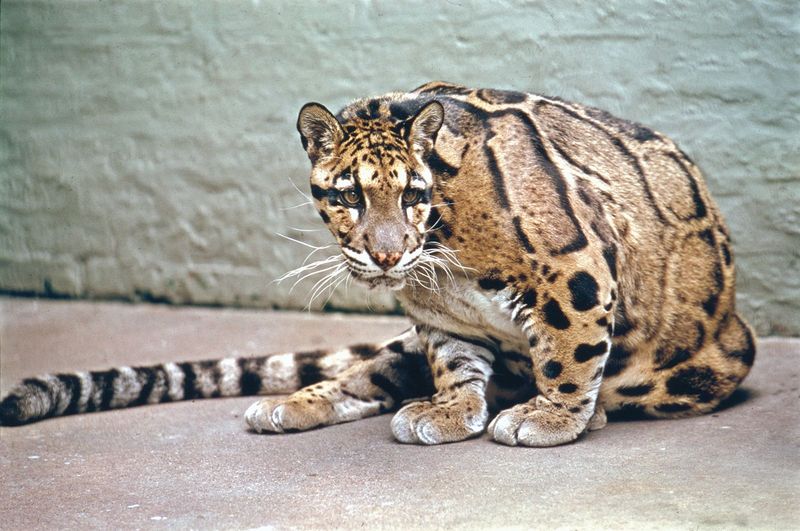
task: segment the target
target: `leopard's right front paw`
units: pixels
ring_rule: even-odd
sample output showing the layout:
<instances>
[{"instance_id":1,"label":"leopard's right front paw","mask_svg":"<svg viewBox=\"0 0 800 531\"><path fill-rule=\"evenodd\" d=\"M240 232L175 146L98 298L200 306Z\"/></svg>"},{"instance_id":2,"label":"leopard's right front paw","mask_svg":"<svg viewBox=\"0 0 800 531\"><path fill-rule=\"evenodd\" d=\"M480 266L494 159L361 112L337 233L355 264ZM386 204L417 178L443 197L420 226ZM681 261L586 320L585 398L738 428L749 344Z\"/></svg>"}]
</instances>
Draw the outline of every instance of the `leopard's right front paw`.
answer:
<instances>
[{"instance_id":1,"label":"leopard's right front paw","mask_svg":"<svg viewBox=\"0 0 800 531\"><path fill-rule=\"evenodd\" d=\"M247 423L257 433L267 432L280 433L287 431L306 430L331 423L334 415L334 409L331 403L326 399L319 397L313 398L291 397L287 398L264 398L251 405L246 411L244 416Z\"/></svg>"},{"instance_id":2,"label":"leopard's right front paw","mask_svg":"<svg viewBox=\"0 0 800 531\"><path fill-rule=\"evenodd\" d=\"M451 404L436 404L429 401L414 402L406 405L396 413L391 423L391 428L394 436L399 442L406 443L432 445L459 441L480 435L483 431L488 419L488 413L483 400L477 398Z\"/></svg>"}]
</instances>

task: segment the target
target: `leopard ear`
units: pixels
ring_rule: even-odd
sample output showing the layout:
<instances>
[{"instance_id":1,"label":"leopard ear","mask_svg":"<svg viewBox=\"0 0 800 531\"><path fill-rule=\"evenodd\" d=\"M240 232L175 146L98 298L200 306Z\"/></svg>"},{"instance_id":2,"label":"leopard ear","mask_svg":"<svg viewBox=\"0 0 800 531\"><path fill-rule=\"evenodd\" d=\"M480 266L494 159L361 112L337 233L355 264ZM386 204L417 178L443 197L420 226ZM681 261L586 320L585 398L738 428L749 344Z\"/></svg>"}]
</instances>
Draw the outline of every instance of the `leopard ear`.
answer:
<instances>
[{"instance_id":1,"label":"leopard ear","mask_svg":"<svg viewBox=\"0 0 800 531\"><path fill-rule=\"evenodd\" d=\"M296 126L301 136L301 141L312 163L316 163L319 159L331 155L344 136L342 127L331 112L321 104L311 102L303 106L299 113Z\"/></svg>"},{"instance_id":2,"label":"leopard ear","mask_svg":"<svg viewBox=\"0 0 800 531\"><path fill-rule=\"evenodd\" d=\"M422 108L414 117L410 119L410 126L407 131L407 141L411 150L426 158L432 150L438 133L443 123L444 117L444 109L441 103L437 101L431 101Z\"/></svg>"}]
</instances>

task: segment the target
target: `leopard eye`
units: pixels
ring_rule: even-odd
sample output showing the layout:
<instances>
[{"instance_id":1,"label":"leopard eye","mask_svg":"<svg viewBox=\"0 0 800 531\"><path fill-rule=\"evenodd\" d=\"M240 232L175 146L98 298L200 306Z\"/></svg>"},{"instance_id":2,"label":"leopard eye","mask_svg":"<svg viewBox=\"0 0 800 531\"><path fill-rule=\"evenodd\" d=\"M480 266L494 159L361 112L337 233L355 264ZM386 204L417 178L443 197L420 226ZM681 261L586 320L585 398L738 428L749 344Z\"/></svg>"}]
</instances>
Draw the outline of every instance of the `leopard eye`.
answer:
<instances>
[{"instance_id":1,"label":"leopard eye","mask_svg":"<svg viewBox=\"0 0 800 531\"><path fill-rule=\"evenodd\" d=\"M411 206L415 205L421 201L423 194L421 190L417 189L410 188L406 188L402 195L402 201L405 206Z\"/></svg>"},{"instance_id":2,"label":"leopard eye","mask_svg":"<svg viewBox=\"0 0 800 531\"><path fill-rule=\"evenodd\" d=\"M357 191L353 190L345 190L340 193L340 201L346 206L350 208L354 208L359 206L361 201L360 195Z\"/></svg>"}]
</instances>

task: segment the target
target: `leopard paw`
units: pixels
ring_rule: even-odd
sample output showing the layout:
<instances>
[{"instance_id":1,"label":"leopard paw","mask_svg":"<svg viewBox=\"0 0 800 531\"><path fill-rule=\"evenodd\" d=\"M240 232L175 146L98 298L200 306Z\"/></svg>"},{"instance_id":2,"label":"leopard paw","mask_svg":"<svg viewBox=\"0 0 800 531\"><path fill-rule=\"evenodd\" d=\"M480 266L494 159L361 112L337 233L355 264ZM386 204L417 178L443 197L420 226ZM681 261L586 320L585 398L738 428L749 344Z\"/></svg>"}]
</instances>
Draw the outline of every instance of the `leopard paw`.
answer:
<instances>
[{"instance_id":1,"label":"leopard paw","mask_svg":"<svg viewBox=\"0 0 800 531\"><path fill-rule=\"evenodd\" d=\"M519 404L498 414L491 423L487 430L494 440L500 443L512 446L518 445L536 447L547 447L573 442L586 429L586 421L563 409L558 408L540 395L533 400L524 404Z\"/></svg>"},{"instance_id":2,"label":"leopard paw","mask_svg":"<svg viewBox=\"0 0 800 531\"><path fill-rule=\"evenodd\" d=\"M596 431L601 429L605 427L607 423L607 416L605 410L601 404L597 404L593 415L590 419L587 426L587 431Z\"/></svg>"},{"instance_id":3,"label":"leopard paw","mask_svg":"<svg viewBox=\"0 0 800 531\"><path fill-rule=\"evenodd\" d=\"M485 403L478 404L473 402L440 404L425 401L410 403L398 411L392 420L391 427L393 433L398 442L431 445L464 440L482 434L488 418L488 412Z\"/></svg>"},{"instance_id":4,"label":"leopard paw","mask_svg":"<svg viewBox=\"0 0 800 531\"><path fill-rule=\"evenodd\" d=\"M327 399L319 397L313 398L300 397L296 398L267 398L257 401L248 408L244 416L247 423L257 433L267 432L280 433L287 431L306 430L331 423L334 413L334 409L332 405Z\"/></svg>"}]
</instances>

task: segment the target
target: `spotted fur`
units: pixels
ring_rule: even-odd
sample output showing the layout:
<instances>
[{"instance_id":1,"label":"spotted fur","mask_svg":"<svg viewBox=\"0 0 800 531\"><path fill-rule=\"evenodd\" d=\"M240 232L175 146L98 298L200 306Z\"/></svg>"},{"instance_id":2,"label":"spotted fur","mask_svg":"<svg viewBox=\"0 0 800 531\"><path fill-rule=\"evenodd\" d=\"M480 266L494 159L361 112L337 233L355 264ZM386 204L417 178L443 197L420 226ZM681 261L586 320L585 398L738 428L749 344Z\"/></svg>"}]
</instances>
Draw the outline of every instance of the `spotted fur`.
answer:
<instances>
[{"instance_id":1,"label":"spotted fur","mask_svg":"<svg viewBox=\"0 0 800 531\"><path fill-rule=\"evenodd\" d=\"M607 412L637 412L654 417L678 417L712 412L741 383L754 361L755 345L751 329L735 311L733 262L729 234L696 165L664 135L593 108L533 94L464 87L435 81L411 91L356 101L334 116L318 103L303 107L297 126L312 165L311 190L317 210L339 244L348 273L369 286L393 289L415 326L389 342L340 350L51 376L25 380L4 399L0 411L3 423L21 423L49 416L197 397L286 393L290 396L260 399L244 415L254 431L302 430L396 410L391 429L400 442L434 444L462 440L488 431L493 440L510 445L547 446L565 443L605 424Z\"/></svg>"}]
</instances>

